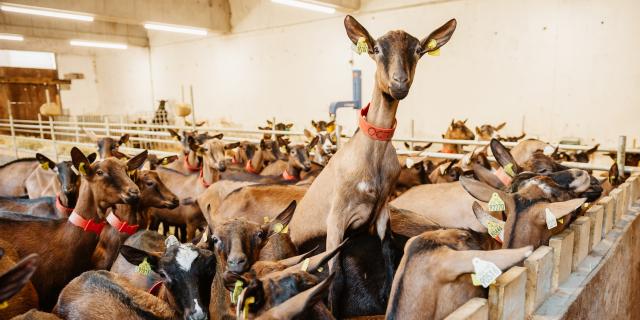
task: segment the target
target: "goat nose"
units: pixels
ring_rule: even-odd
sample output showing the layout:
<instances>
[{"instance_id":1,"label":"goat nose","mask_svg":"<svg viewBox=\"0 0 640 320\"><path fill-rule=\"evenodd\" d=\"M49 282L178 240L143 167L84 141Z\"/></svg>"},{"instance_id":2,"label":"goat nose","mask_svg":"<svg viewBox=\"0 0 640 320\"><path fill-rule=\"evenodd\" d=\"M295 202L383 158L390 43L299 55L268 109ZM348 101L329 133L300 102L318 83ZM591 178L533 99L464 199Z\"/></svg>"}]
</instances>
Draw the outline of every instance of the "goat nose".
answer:
<instances>
[{"instance_id":1,"label":"goat nose","mask_svg":"<svg viewBox=\"0 0 640 320\"><path fill-rule=\"evenodd\" d=\"M408 78L406 74L402 73L394 73L393 78L392 76L393 81L402 84L404 84L408 82Z\"/></svg>"},{"instance_id":2,"label":"goat nose","mask_svg":"<svg viewBox=\"0 0 640 320\"><path fill-rule=\"evenodd\" d=\"M229 270L233 272L242 272L244 271L244 267L247 261L247 259L246 255L242 254L241 255L237 255L229 258L228 263Z\"/></svg>"}]
</instances>

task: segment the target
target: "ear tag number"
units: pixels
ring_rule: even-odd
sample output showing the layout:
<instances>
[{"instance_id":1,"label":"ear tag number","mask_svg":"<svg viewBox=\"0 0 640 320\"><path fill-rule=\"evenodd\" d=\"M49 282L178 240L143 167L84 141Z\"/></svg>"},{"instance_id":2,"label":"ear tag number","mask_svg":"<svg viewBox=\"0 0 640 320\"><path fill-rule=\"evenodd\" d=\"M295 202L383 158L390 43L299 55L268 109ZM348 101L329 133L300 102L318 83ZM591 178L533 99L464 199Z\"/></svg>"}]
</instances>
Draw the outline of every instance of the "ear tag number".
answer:
<instances>
[{"instance_id":1,"label":"ear tag number","mask_svg":"<svg viewBox=\"0 0 640 320\"><path fill-rule=\"evenodd\" d=\"M366 38L362 37L360 37L357 42L356 47L356 51L359 55L360 54L368 52L368 45L366 41Z\"/></svg>"},{"instance_id":2,"label":"ear tag number","mask_svg":"<svg viewBox=\"0 0 640 320\"><path fill-rule=\"evenodd\" d=\"M147 262L147 258L144 258L142 262L135 268L135 271L140 274L147 276L150 274L151 270L151 265Z\"/></svg>"},{"instance_id":3,"label":"ear tag number","mask_svg":"<svg viewBox=\"0 0 640 320\"><path fill-rule=\"evenodd\" d=\"M88 174L86 172L85 166L85 163L83 162L82 161L79 165L79 166L78 170L80 174L84 175Z\"/></svg>"},{"instance_id":4,"label":"ear tag number","mask_svg":"<svg viewBox=\"0 0 640 320\"><path fill-rule=\"evenodd\" d=\"M41 163L41 165L42 169L47 170L49 170L49 164L48 162L45 162Z\"/></svg>"},{"instance_id":5,"label":"ear tag number","mask_svg":"<svg viewBox=\"0 0 640 320\"><path fill-rule=\"evenodd\" d=\"M433 56L440 56L440 48L434 50L434 48L436 48L438 44L436 39L432 39L428 42L427 47L428 51L428 55Z\"/></svg>"},{"instance_id":6,"label":"ear tag number","mask_svg":"<svg viewBox=\"0 0 640 320\"><path fill-rule=\"evenodd\" d=\"M503 242L504 236L504 221L502 224L498 222L490 220L487 223L487 227L489 235L500 242Z\"/></svg>"},{"instance_id":7,"label":"ear tag number","mask_svg":"<svg viewBox=\"0 0 640 320\"><path fill-rule=\"evenodd\" d=\"M301 267L301 271L305 271L306 272L308 268L310 261L309 257L308 259L307 257L303 262Z\"/></svg>"},{"instance_id":8,"label":"ear tag number","mask_svg":"<svg viewBox=\"0 0 640 320\"><path fill-rule=\"evenodd\" d=\"M281 233L284 228L284 225L281 223L276 223L273 228L274 232L277 233Z\"/></svg>"},{"instance_id":9,"label":"ear tag number","mask_svg":"<svg viewBox=\"0 0 640 320\"><path fill-rule=\"evenodd\" d=\"M235 304L238 302L238 298L240 295L243 289L243 283L241 280L237 280L235 283L234 289L231 296L231 301L234 305Z\"/></svg>"},{"instance_id":10,"label":"ear tag number","mask_svg":"<svg viewBox=\"0 0 640 320\"><path fill-rule=\"evenodd\" d=\"M493 212L504 211L506 210L505 204L498 194L499 193L494 192L492 195L488 204L489 210Z\"/></svg>"},{"instance_id":11,"label":"ear tag number","mask_svg":"<svg viewBox=\"0 0 640 320\"><path fill-rule=\"evenodd\" d=\"M506 173L512 178L516 176L515 172L513 170L513 165L512 163L508 163L504 168L505 173Z\"/></svg>"},{"instance_id":12,"label":"ear tag number","mask_svg":"<svg viewBox=\"0 0 640 320\"><path fill-rule=\"evenodd\" d=\"M547 226L548 229L552 229L556 227L558 224L557 225L557 220L555 216L548 207L545 210L545 218Z\"/></svg>"},{"instance_id":13,"label":"ear tag number","mask_svg":"<svg viewBox=\"0 0 640 320\"><path fill-rule=\"evenodd\" d=\"M480 285L486 288L490 286L503 272L493 263L489 261L486 261L476 257L472 259L472 263L474 267L474 271L475 273L471 275L473 284L476 285Z\"/></svg>"}]
</instances>

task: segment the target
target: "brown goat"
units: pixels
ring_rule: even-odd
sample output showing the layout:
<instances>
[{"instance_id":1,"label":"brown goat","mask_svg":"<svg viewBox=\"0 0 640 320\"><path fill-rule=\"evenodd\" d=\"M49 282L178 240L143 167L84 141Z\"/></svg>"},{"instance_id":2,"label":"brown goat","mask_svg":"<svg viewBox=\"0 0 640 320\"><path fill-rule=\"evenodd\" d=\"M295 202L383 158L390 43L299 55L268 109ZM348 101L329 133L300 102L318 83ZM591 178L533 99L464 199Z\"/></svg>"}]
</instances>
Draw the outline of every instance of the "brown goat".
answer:
<instances>
[{"instance_id":1,"label":"brown goat","mask_svg":"<svg viewBox=\"0 0 640 320\"><path fill-rule=\"evenodd\" d=\"M91 256L98 242L99 234L102 230L103 222L96 222L104 219L106 209L120 203L133 203L139 199L139 189L130 179L126 172L142 165L146 159L147 151L143 152L130 160L125 164L119 160L111 158L91 164L80 150L74 147L71 151L72 162L77 170L83 174L77 206L69 219L20 221L0 218L0 238L13 244L20 256L36 253L40 255L42 263L34 275L32 281L38 293L41 308L48 311L53 306L61 289L73 278L91 267ZM48 241L42 241L41 236L45 236Z\"/></svg>"},{"instance_id":2,"label":"brown goat","mask_svg":"<svg viewBox=\"0 0 640 320\"><path fill-rule=\"evenodd\" d=\"M0 312L0 320L8 319L26 312L30 309L38 307L38 296L30 280L38 265L38 254L32 254L19 261L18 253L13 249L9 243L0 240L0 303L6 303Z\"/></svg>"},{"instance_id":3,"label":"brown goat","mask_svg":"<svg viewBox=\"0 0 640 320\"><path fill-rule=\"evenodd\" d=\"M28 193L26 187L26 180L38 166L38 161L34 158L24 158L12 161L0 166L0 181L4 181L0 186L0 197L27 197Z\"/></svg>"},{"instance_id":4,"label":"brown goat","mask_svg":"<svg viewBox=\"0 0 640 320\"><path fill-rule=\"evenodd\" d=\"M451 123L446 132L441 136L445 139L458 140L474 140L475 136L471 130L466 126L467 119L455 121L455 119L452 119ZM462 151L463 145L455 144L443 144L442 152L447 153L463 153Z\"/></svg>"}]
</instances>

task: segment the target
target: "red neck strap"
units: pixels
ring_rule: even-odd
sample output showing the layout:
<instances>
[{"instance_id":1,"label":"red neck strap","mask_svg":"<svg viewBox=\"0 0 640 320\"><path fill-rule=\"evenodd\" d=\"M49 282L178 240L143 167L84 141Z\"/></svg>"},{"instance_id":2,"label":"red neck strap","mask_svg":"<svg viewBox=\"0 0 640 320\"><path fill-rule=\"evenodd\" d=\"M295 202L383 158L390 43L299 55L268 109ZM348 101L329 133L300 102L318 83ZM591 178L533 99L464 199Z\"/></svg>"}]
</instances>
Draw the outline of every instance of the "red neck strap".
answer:
<instances>
[{"instance_id":1,"label":"red neck strap","mask_svg":"<svg viewBox=\"0 0 640 320\"><path fill-rule=\"evenodd\" d=\"M74 211L73 211L69 217L67 221L76 226L81 228L87 232L92 232L100 236L100 234L105 225L105 222L101 222L97 223L90 219L85 219Z\"/></svg>"},{"instance_id":2,"label":"red neck strap","mask_svg":"<svg viewBox=\"0 0 640 320\"><path fill-rule=\"evenodd\" d=\"M112 211L107 217L106 219L109 224L113 227L120 232L126 233L130 235L132 235L138 230L139 226L137 225L130 225L128 222L120 220Z\"/></svg>"},{"instance_id":3,"label":"red neck strap","mask_svg":"<svg viewBox=\"0 0 640 320\"><path fill-rule=\"evenodd\" d=\"M73 212L74 208L66 207L63 205L62 205L59 194L57 195L56 196L56 207L58 210L60 212L67 216L68 216Z\"/></svg>"},{"instance_id":4,"label":"red neck strap","mask_svg":"<svg viewBox=\"0 0 640 320\"><path fill-rule=\"evenodd\" d=\"M445 148L443 147L442 151L441 151L442 153L455 154L457 153L457 151L453 149Z\"/></svg>"},{"instance_id":5,"label":"red neck strap","mask_svg":"<svg viewBox=\"0 0 640 320\"><path fill-rule=\"evenodd\" d=\"M152 287L149 289L149 293L157 297L159 294L160 290L164 283L163 281L159 281L155 283L154 283Z\"/></svg>"},{"instance_id":6,"label":"red neck strap","mask_svg":"<svg viewBox=\"0 0 640 320\"><path fill-rule=\"evenodd\" d=\"M257 174L258 174L258 171L253 168L251 164L251 160L249 160L245 166L245 170L250 173Z\"/></svg>"},{"instance_id":7,"label":"red neck strap","mask_svg":"<svg viewBox=\"0 0 640 320\"><path fill-rule=\"evenodd\" d=\"M285 168L282 175L283 179L289 181L298 180L298 177L294 176L295 175L290 175L286 169Z\"/></svg>"},{"instance_id":8,"label":"red neck strap","mask_svg":"<svg viewBox=\"0 0 640 320\"><path fill-rule=\"evenodd\" d=\"M203 172L204 170L202 169L200 170L199 179L202 185L206 188L207 188L212 184L208 184L204 179Z\"/></svg>"},{"instance_id":9,"label":"red neck strap","mask_svg":"<svg viewBox=\"0 0 640 320\"><path fill-rule=\"evenodd\" d=\"M396 128L397 122L395 118L394 120L392 128L380 128L375 126L368 122L367 123L366 117L369 111L370 103L360 111L359 128L370 138L374 140L383 141L390 141L394 134Z\"/></svg>"},{"instance_id":10,"label":"red neck strap","mask_svg":"<svg viewBox=\"0 0 640 320\"><path fill-rule=\"evenodd\" d=\"M188 170L192 172L195 172L200 170L201 168L201 166L192 166L189 162L188 158L188 154L186 154L184 160L184 167Z\"/></svg>"}]
</instances>

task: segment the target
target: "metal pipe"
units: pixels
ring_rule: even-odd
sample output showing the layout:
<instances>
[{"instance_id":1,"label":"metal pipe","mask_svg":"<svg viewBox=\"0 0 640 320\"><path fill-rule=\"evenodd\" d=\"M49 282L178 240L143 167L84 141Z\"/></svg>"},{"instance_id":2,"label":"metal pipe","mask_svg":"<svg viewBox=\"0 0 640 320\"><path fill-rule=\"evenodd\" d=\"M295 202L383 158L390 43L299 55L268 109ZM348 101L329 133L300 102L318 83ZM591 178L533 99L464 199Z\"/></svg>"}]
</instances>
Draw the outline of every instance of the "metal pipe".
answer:
<instances>
[{"instance_id":1,"label":"metal pipe","mask_svg":"<svg viewBox=\"0 0 640 320\"><path fill-rule=\"evenodd\" d=\"M626 156L625 152L626 144L626 136L622 135L620 137L619 135L618 145L618 149L617 153L616 162L618 164L618 168L619 170L624 172L625 164L625 160Z\"/></svg>"},{"instance_id":2,"label":"metal pipe","mask_svg":"<svg viewBox=\"0 0 640 320\"><path fill-rule=\"evenodd\" d=\"M55 131L53 123L53 120L51 116L49 116L49 123L51 139L54 153L55 153L55 161L58 162L59 162L59 156L58 156L56 140Z\"/></svg>"},{"instance_id":3,"label":"metal pipe","mask_svg":"<svg viewBox=\"0 0 640 320\"><path fill-rule=\"evenodd\" d=\"M15 158L17 159L19 158L17 144L13 120L12 109L12 105L10 100L7 100L7 103L9 118L10 129L12 140L14 150Z\"/></svg>"},{"instance_id":4,"label":"metal pipe","mask_svg":"<svg viewBox=\"0 0 640 320\"><path fill-rule=\"evenodd\" d=\"M196 120L195 109L194 98L193 89L193 85L190 85L190 96L192 112L191 111L192 119L192 130L195 131L196 129Z\"/></svg>"},{"instance_id":5,"label":"metal pipe","mask_svg":"<svg viewBox=\"0 0 640 320\"><path fill-rule=\"evenodd\" d=\"M42 117L40 113L38 111L37 115L38 119L38 125L40 133L40 136L43 140L44 138L44 132L42 122Z\"/></svg>"}]
</instances>

